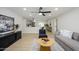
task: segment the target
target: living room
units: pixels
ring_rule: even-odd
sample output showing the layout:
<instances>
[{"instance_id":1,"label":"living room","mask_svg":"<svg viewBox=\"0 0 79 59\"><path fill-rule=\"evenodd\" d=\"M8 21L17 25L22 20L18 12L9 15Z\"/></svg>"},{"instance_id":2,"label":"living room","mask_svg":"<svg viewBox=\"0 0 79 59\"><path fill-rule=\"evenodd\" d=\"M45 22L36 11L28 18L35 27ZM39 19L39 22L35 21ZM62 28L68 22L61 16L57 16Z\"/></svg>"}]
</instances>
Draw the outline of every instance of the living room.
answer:
<instances>
[{"instance_id":1,"label":"living room","mask_svg":"<svg viewBox=\"0 0 79 59\"><path fill-rule=\"evenodd\" d=\"M14 23L13 28L15 25L15 29L16 30L12 30L12 32L14 31L16 34L17 32L20 34L14 35L18 37L18 39L13 42L3 49L2 49L4 45L2 45L1 46L1 50L8 51L41 51L39 50L40 48L40 44L37 43L40 43L35 41L38 40L39 38L39 29L42 27L44 27L44 25L48 25L47 29L46 27L45 27L48 38L53 39L52 44L50 47L51 49L51 51L75 51L79 50L79 45L78 47L79 41L78 43L79 38L78 23L79 25L78 20L79 22L78 18L79 20L78 14L79 16L79 11L78 13L79 8L75 7L0 7L0 13L2 16L2 17L4 16L11 17L15 20L13 20ZM4 33L1 32L0 35L5 35L3 34L8 33L6 32ZM8 32L9 35L10 31L8 31ZM3 42L2 44L4 43L4 39ZM2 37L0 38L1 40L2 38ZM55 40L55 44L54 42ZM7 39L6 40L7 42Z\"/></svg>"}]
</instances>

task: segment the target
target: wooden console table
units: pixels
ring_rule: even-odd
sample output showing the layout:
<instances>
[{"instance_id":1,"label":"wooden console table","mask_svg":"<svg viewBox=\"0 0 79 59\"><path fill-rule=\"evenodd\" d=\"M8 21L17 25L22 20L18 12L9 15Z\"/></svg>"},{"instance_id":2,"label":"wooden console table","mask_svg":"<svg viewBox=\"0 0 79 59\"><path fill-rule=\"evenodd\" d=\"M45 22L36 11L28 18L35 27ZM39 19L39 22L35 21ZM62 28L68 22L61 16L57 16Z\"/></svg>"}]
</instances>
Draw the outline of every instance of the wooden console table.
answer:
<instances>
[{"instance_id":1,"label":"wooden console table","mask_svg":"<svg viewBox=\"0 0 79 59\"><path fill-rule=\"evenodd\" d=\"M18 32L7 33L9 34L0 35L0 51L6 50L4 49L8 47L18 40L21 39L21 33L22 35L21 31L16 31Z\"/></svg>"}]
</instances>

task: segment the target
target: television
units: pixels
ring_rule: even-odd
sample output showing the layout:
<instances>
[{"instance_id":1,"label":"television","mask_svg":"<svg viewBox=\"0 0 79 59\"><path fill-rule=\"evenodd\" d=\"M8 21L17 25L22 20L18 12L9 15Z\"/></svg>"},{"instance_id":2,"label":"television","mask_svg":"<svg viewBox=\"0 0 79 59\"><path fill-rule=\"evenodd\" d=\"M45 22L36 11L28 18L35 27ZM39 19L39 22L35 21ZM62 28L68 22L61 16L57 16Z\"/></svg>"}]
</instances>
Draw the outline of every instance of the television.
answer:
<instances>
[{"instance_id":1,"label":"television","mask_svg":"<svg viewBox=\"0 0 79 59\"><path fill-rule=\"evenodd\" d=\"M14 30L14 18L12 17L7 16L3 15L0 15L0 33L3 33L8 32Z\"/></svg>"}]
</instances>

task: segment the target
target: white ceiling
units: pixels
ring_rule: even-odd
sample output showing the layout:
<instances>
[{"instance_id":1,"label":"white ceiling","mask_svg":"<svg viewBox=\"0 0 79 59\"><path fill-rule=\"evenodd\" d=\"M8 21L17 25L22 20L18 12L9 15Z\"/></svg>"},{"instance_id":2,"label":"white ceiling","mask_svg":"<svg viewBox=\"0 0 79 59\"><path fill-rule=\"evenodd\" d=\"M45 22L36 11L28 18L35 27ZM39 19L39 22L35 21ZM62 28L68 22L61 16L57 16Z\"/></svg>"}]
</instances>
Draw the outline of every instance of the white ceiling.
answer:
<instances>
[{"instance_id":1,"label":"white ceiling","mask_svg":"<svg viewBox=\"0 0 79 59\"><path fill-rule=\"evenodd\" d=\"M55 9L54 11L55 7L43 7L43 11L51 11L51 13L47 13L46 16L39 15L38 13L31 13L34 12L38 12L39 11L39 7L26 7L27 10L24 11L23 8L25 7L9 7L7 8L18 14L25 18L35 18L47 20L47 19L55 17L60 15L64 13L66 13L74 8L68 7L58 7L58 8L57 12ZM52 16L49 16L50 15Z\"/></svg>"}]
</instances>

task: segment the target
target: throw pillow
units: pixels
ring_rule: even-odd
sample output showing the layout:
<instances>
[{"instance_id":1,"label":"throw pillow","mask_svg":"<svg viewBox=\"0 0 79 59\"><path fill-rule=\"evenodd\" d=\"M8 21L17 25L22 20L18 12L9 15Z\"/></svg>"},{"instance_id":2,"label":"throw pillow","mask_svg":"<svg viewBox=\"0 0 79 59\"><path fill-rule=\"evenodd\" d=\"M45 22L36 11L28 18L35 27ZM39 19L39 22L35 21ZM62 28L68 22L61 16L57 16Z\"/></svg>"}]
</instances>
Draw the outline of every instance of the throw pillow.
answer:
<instances>
[{"instance_id":1,"label":"throw pillow","mask_svg":"<svg viewBox=\"0 0 79 59\"><path fill-rule=\"evenodd\" d=\"M75 40L79 41L79 33L73 32L72 37L73 40Z\"/></svg>"}]
</instances>

